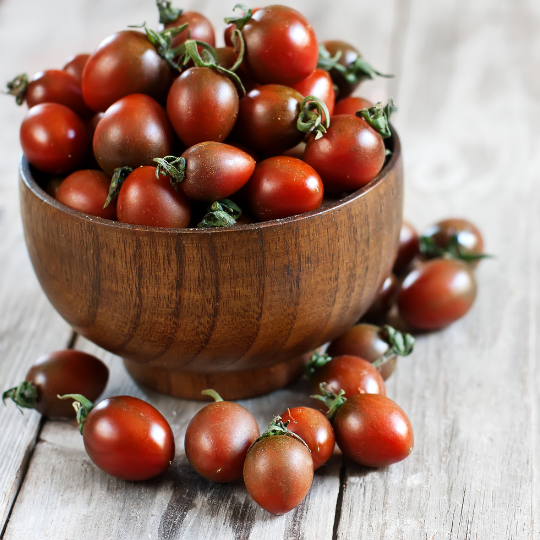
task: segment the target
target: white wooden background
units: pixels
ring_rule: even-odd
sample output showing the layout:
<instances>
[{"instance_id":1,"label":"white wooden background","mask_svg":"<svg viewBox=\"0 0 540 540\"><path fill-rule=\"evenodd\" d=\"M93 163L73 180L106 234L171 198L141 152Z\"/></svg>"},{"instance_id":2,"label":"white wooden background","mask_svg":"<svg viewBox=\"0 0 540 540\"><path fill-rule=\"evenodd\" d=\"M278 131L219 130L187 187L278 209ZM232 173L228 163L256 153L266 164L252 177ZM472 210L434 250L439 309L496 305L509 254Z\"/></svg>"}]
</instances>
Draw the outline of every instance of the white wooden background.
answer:
<instances>
[{"instance_id":1,"label":"white wooden background","mask_svg":"<svg viewBox=\"0 0 540 540\"><path fill-rule=\"evenodd\" d=\"M85 454L79 433L70 422L43 422L36 412L21 414L13 407L0 408L0 535L5 538L70 539L280 539L460 539L503 540L540 538L539 356L540 190L540 2L536 0L300 0L282 2L301 10L311 20L320 39L339 38L355 43L378 70L395 73L397 78L366 83L359 93L375 101L392 95L400 109L394 120L403 142L406 179L405 217L420 228L444 216L462 216L472 219L485 233L488 251L498 256L478 268L479 293L475 307L465 318L443 332L421 336L413 356L403 360L388 383L388 394L406 410L415 429L415 448L408 460L385 469L369 470L343 461L338 453L317 475L306 502L284 517L271 517L250 500L242 484L218 485L197 478L182 455L185 426L200 404L167 398L133 385L118 359L77 338L73 346L96 353L112 368L107 394L129 393L145 398L157 406L172 424L177 444L176 461L163 478L138 484L115 480L96 469ZM17 164L19 156L18 127L25 113L7 97L0 98L0 382L3 389L23 379L28 368L40 354L72 344L74 336L42 294L27 257L18 210ZM154 0L0 0L0 82L21 73L62 66L69 54L91 51L102 39L126 25L155 20ZM268 396L243 402L264 426L274 413L306 401L307 389L302 383ZM204 11L220 29L236 1L183 1L183 8Z\"/></svg>"}]
</instances>

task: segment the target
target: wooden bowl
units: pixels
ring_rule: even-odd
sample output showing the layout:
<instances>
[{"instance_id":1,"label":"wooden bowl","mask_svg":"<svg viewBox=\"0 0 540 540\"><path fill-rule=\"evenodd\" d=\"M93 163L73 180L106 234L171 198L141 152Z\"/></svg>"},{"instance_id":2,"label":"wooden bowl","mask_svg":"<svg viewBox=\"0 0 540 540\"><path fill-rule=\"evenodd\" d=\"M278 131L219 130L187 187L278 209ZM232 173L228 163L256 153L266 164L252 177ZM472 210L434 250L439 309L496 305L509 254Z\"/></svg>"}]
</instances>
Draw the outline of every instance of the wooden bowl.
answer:
<instances>
[{"instance_id":1,"label":"wooden bowl","mask_svg":"<svg viewBox=\"0 0 540 540\"><path fill-rule=\"evenodd\" d=\"M315 211L290 218L221 229L166 229L124 224L90 216L71 209L56 201L38 185L24 156L20 165L20 184L22 219L29 255L42 288L57 311L78 332L101 347L122 357L129 373L140 383L176 397L201 399L200 391L211 386L226 399L239 399L263 394L288 384L300 375L307 353L344 332L366 311L380 286L391 271L397 250L402 214L402 165L399 139L395 132L389 144L393 154L378 177L359 191Z\"/></svg>"}]
</instances>

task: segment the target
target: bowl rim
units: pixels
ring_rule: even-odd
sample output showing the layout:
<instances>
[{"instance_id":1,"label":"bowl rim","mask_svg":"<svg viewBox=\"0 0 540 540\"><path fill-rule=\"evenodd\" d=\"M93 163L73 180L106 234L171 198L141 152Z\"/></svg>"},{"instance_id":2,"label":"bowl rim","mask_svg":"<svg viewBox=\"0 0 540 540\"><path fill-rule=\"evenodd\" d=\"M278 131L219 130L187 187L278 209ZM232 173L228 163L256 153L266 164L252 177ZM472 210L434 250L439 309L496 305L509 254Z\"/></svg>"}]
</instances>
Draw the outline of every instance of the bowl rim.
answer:
<instances>
[{"instance_id":1,"label":"bowl rim","mask_svg":"<svg viewBox=\"0 0 540 540\"><path fill-rule=\"evenodd\" d=\"M93 216L66 206L47 193L37 182L34 178L27 158L22 154L20 160L19 168L20 178L31 193L43 202L72 217L110 228L161 233L162 234L213 234L250 232L298 222L327 214L338 208L346 206L361 198L381 184L384 180L395 167L401 156L401 145L399 137L395 129L391 126L391 140L392 153L377 176L371 181L347 196L311 211L284 218L246 224L236 225L229 227L203 228L190 227L184 228L166 228L160 227L128 224Z\"/></svg>"}]
</instances>

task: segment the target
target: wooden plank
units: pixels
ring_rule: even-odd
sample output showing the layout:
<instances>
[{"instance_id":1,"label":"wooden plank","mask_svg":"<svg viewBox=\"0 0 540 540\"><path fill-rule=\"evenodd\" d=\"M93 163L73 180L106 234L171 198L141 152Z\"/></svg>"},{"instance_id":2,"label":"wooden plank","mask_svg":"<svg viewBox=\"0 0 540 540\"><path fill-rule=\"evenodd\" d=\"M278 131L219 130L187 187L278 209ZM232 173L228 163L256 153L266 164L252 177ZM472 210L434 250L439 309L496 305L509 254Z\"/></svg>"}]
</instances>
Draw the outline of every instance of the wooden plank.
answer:
<instances>
[{"instance_id":1,"label":"wooden plank","mask_svg":"<svg viewBox=\"0 0 540 540\"><path fill-rule=\"evenodd\" d=\"M408 460L377 472L348 464L337 538L375 539L522 539L539 537L538 464L538 306L539 239L538 204L540 193L537 180L539 135L536 126L539 111L538 86L539 37L532 29L539 18L539 7L531 2L452 2L413 0L405 45L403 70L396 101L401 109L395 120L404 144L406 168L406 216L419 227L452 214L471 218L486 234L488 251L497 255L496 260L483 262L477 271L479 294L475 307L466 318L440 333L421 336L413 358L403 360L388 386L388 395L399 403L409 415L415 430L416 447Z\"/></svg>"}]
</instances>

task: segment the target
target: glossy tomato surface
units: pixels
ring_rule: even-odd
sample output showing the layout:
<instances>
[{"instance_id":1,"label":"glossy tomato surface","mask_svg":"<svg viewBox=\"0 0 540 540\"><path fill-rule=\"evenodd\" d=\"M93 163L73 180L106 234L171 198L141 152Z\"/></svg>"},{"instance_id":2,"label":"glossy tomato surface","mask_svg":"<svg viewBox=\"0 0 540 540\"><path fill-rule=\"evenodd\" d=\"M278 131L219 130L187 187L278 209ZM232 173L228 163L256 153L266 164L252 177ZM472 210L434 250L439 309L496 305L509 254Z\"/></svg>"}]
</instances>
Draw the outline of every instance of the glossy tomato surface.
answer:
<instances>
[{"instance_id":1,"label":"glossy tomato surface","mask_svg":"<svg viewBox=\"0 0 540 540\"><path fill-rule=\"evenodd\" d=\"M54 174L66 173L72 171L81 163L85 156L88 144L85 126L81 119L70 109L63 105L55 103L44 103L30 108L21 125L20 132L20 140L23 151L30 164L42 171Z\"/></svg>"},{"instance_id":2,"label":"glossy tomato surface","mask_svg":"<svg viewBox=\"0 0 540 540\"><path fill-rule=\"evenodd\" d=\"M317 209L321 204L323 197L323 185L319 176L313 168L296 158L287 156L276 156L265 160L256 165L255 170L246 187L250 208L257 218L262 221L284 218Z\"/></svg>"},{"instance_id":3,"label":"glossy tomato surface","mask_svg":"<svg viewBox=\"0 0 540 540\"><path fill-rule=\"evenodd\" d=\"M350 68L361 55L357 49L348 43L340 40L330 40L322 43L333 58L340 52L341 56L338 62L343 66ZM357 79L353 82L347 80L340 72L333 68L330 72L331 77L338 88L338 98L341 99L346 97L353 93L362 81L362 79Z\"/></svg>"},{"instance_id":4,"label":"glossy tomato surface","mask_svg":"<svg viewBox=\"0 0 540 540\"><path fill-rule=\"evenodd\" d=\"M476 282L470 266L461 261L453 259L434 259L419 266L405 277L398 295L398 306L400 314L404 321L413 327L424 330L432 330L445 327L465 315L473 305L476 295Z\"/></svg>"},{"instance_id":5,"label":"glossy tomato surface","mask_svg":"<svg viewBox=\"0 0 540 540\"><path fill-rule=\"evenodd\" d=\"M337 444L344 454L355 462L368 467L383 467L403 460L411 453L414 443L414 437L412 427L408 418L403 410L394 402L385 396L377 394L358 394L348 399L338 410L335 416L333 424Z\"/></svg>"},{"instance_id":6,"label":"glossy tomato surface","mask_svg":"<svg viewBox=\"0 0 540 540\"><path fill-rule=\"evenodd\" d=\"M342 99L336 102L334 110L335 115L347 114L354 115L359 111L363 109L367 109L372 108L374 104L367 100L363 98L359 97L354 97L350 96Z\"/></svg>"},{"instance_id":7,"label":"glossy tomato surface","mask_svg":"<svg viewBox=\"0 0 540 540\"><path fill-rule=\"evenodd\" d=\"M393 271L398 275L402 274L407 268L413 260L413 259L419 255L419 238L416 230L408 221L403 221L400 231L399 244L397 257L394 266Z\"/></svg>"},{"instance_id":8,"label":"glossy tomato surface","mask_svg":"<svg viewBox=\"0 0 540 540\"><path fill-rule=\"evenodd\" d=\"M378 291L374 301L362 318L364 320L374 322L382 322L393 306L398 287L398 281L395 275L392 273L388 278L387 277Z\"/></svg>"},{"instance_id":9,"label":"glossy tomato surface","mask_svg":"<svg viewBox=\"0 0 540 540\"><path fill-rule=\"evenodd\" d=\"M160 474L171 464L174 458L175 448L174 436L168 422L158 410L148 403L137 398L129 396L115 396L99 403L90 412L84 424L82 432L85 449L92 460L101 470L117 478L134 481L151 479Z\"/></svg>"},{"instance_id":10,"label":"glossy tomato surface","mask_svg":"<svg viewBox=\"0 0 540 540\"><path fill-rule=\"evenodd\" d=\"M326 104L330 116L334 115L335 97L335 93L332 79L327 71L322 69L316 69L308 78L291 86L305 97L312 95L318 98Z\"/></svg>"},{"instance_id":11,"label":"glossy tomato surface","mask_svg":"<svg viewBox=\"0 0 540 540\"><path fill-rule=\"evenodd\" d=\"M248 452L245 460L243 472L244 480L248 492L258 505L267 511L275 515L281 515L293 509L300 504L307 494L311 486L313 478L313 461L309 450L306 445L291 436L285 435L273 435L260 440L254 444Z\"/></svg>"},{"instance_id":12,"label":"glossy tomato surface","mask_svg":"<svg viewBox=\"0 0 540 540\"><path fill-rule=\"evenodd\" d=\"M188 147L198 143L207 141L222 142L230 133L236 121L239 107L239 98L236 88L230 79L214 70L204 67L193 67L181 74L174 82L170 90L167 100L167 112L175 131L184 144Z\"/></svg>"},{"instance_id":13,"label":"glossy tomato surface","mask_svg":"<svg viewBox=\"0 0 540 540\"><path fill-rule=\"evenodd\" d=\"M214 47L215 45L215 35L213 27L209 20L203 15L201 13L187 11L182 13L175 21L165 24L165 29L177 28L187 23L188 24L188 28L173 38L172 43L172 48L176 48L188 39L192 39L205 42Z\"/></svg>"},{"instance_id":14,"label":"glossy tomato surface","mask_svg":"<svg viewBox=\"0 0 540 540\"><path fill-rule=\"evenodd\" d=\"M283 423L289 422L287 429L301 437L308 446L310 450L314 469L317 469L326 463L330 458L334 450L335 444L335 438L332 426L328 419L318 410L308 407L295 407L286 411L280 415Z\"/></svg>"},{"instance_id":15,"label":"glossy tomato surface","mask_svg":"<svg viewBox=\"0 0 540 540\"><path fill-rule=\"evenodd\" d=\"M381 136L363 119L350 115L340 115L331 117L329 130L317 141L312 135L307 143L303 159L318 172L323 182L326 192L333 193L352 192L374 179L382 169L385 158L385 147Z\"/></svg>"},{"instance_id":16,"label":"glossy tomato surface","mask_svg":"<svg viewBox=\"0 0 540 540\"><path fill-rule=\"evenodd\" d=\"M120 190L117 201L117 213L119 222L141 225L169 228L183 228L188 226L191 218L191 209L189 199L179 190L175 190L171 184L169 176L160 175L156 177L156 167L150 166L145 166L134 169L125 180Z\"/></svg>"},{"instance_id":17,"label":"glossy tomato surface","mask_svg":"<svg viewBox=\"0 0 540 540\"><path fill-rule=\"evenodd\" d=\"M75 55L70 57L65 64L62 69L72 75L80 82L82 81L82 75L87 62L91 55L82 53L84 54Z\"/></svg>"},{"instance_id":18,"label":"glossy tomato surface","mask_svg":"<svg viewBox=\"0 0 540 540\"><path fill-rule=\"evenodd\" d=\"M203 408L193 417L188 426L185 437L185 448L186 456L193 467L200 475L209 480L217 482L228 482L242 478L245 458L251 444L258 438L260 433L257 422L251 413L239 404L228 401L218 401Z\"/></svg>"},{"instance_id":19,"label":"glossy tomato surface","mask_svg":"<svg viewBox=\"0 0 540 540\"><path fill-rule=\"evenodd\" d=\"M97 112L104 111L114 103L125 96L132 94L146 94L159 101L163 101L166 97L171 83L170 67L158 54L155 48L148 40L145 34L136 31L128 30L119 32L105 39L87 61L82 78L82 91L85 102L91 109Z\"/></svg>"},{"instance_id":20,"label":"glossy tomato surface","mask_svg":"<svg viewBox=\"0 0 540 540\"><path fill-rule=\"evenodd\" d=\"M173 147L173 133L165 110L152 97L142 94L132 94L121 99L109 107L96 126L93 139L93 149L95 157L100 167L111 176L116 168L128 166L134 168L145 165L154 165L153 158L170 155Z\"/></svg>"},{"instance_id":21,"label":"glossy tomato surface","mask_svg":"<svg viewBox=\"0 0 540 540\"><path fill-rule=\"evenodd\" d=\"M246 61L251 72L258 81L265 84L269 83L288 85L296 84L310 76L317 67L318 59L318 45L315 33L307 19L297 11L289 7L274 5L257 10L243 28L242 32L246 47Z\"/></svg>"}]
</instances>

